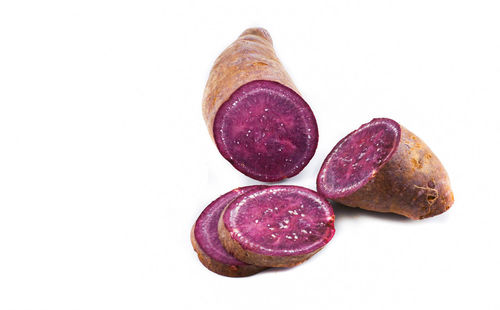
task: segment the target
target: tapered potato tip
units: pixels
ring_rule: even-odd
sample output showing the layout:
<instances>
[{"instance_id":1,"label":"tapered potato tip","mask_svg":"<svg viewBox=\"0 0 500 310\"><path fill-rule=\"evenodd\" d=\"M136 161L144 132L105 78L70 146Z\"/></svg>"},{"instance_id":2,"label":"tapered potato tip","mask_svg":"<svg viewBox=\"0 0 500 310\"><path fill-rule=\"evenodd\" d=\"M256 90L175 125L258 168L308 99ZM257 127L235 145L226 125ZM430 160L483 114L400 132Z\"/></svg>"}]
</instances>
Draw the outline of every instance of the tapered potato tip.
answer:
<instances>
[{"instance_id":1,"label":"tapered potato tip","mask_svg":"<svg viewBox=\"0 0 500 310\"><path fill-rule=\"evenodd\" d=\"M241 37L252 36L257 36L262 38L268 41L272 44L273 42L271 37L269 33L266 29L260 27L256 27L254 28L250 28L244 31L240 36L241 39Z\"/></svg>"}]
</instances>

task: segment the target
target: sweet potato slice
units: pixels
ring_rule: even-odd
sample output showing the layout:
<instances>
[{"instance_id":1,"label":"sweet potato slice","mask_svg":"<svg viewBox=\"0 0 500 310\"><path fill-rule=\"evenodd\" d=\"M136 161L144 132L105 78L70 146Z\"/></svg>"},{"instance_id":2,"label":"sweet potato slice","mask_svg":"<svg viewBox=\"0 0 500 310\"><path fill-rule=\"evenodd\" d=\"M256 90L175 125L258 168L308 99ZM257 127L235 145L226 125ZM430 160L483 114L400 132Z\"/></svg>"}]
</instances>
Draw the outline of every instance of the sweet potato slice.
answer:
<instances>
[{"instance_id":1,"label":"sweet potato slice","mask_svg":"<svg viewBox=\"0 0 500 310\"><path fill-rule=\"evenodd\" d=\"M261 28L251 28L246 31L218 57L211 71L205 90L203 100L203 114L210 134L213 138L220 153L239 171L250 177L261 181L270 182L278 181L298 174L308 163L314 154L318 143L318 130L314 115L308 104L303 100L274 52L271 38L267 31Z\"/></svg>"},{"instance_id":2,"label":"sweet potato slice","mask_svg":"<svg viewBox=\"0 0 500 310\"><path fill-rule=\"evenodd\" d=\"M322 249L332 238L334 234L334 215L333 210L329 203L315 192L308 189L296 186L272 186L250 192L237 198L227 206L219 220L219 237L225 249L240 260L250 264L271 267L290 267L300 264Z\"/></svg>"},{"instance_id":3,"label":"sweet potato slice","mask_svg":"<svg viewBox=\"0 0 500 310\"><path fill-rule=\"evenodd\" d=\"M330 199L348 206L381 212L389 212L399 214L412 219L422 219L443 213L450 208L454 200L447 173L439 160L422 140L393 120L385 118L377 118L362 126L345 137L336 145L324 161L317 178L317 189L320 194Z\"/></svg>"},{"instance_id":4,"label":"sweet potato slice","mask_svg":"<svg viewBox=\"0 0 500 310\"><path fill-rule=\"evenodd\" d=\"M247 264L238 260L228 253L223 247L218 237L218 232L217 227L219 218L226 205L239 196L250 191L265 187L263 186L249 186L235 189L223 195L208 205L201 214L194 225L191 231L191 240L194 250L197 252L199 259L205 267L214 272L224 276L237 277L249 276L261 271L266 268Z\"/></svg>"}]
</instances>

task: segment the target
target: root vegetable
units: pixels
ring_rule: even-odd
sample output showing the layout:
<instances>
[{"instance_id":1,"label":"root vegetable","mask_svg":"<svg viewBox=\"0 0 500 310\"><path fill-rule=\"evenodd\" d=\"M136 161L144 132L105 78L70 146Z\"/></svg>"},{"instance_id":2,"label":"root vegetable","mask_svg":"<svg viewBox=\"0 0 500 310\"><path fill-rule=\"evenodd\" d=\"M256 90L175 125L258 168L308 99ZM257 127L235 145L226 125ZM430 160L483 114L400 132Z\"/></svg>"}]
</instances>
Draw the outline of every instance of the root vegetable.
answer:
<instances>
[{"instance_id":1,"label":"root vegetable","mask_svg":"<svg viewBox=\"0 0 500 310\"><path fill-rule=\"evenodd\" d=\"M334 234L334 215L333 210L329 203L315 192L308 189L296 186L272 186L250 192L237 198L228 205L219 220L219 238L226 250L240 260L250 264L269 267L290 267L300 264L322 249L332 238Z\"/></svg>"},{"instance_id":2,"label":"root vegetable","mask_svg":"<svg viewBox=\"0 0 500 310\"><path fill-rule=\"evenodd\" d=\"M316 150L318 139L318 131L315 118L309 106L302 98L274 52L272 41L268 32L261 28L252 28L243 32L238 39L222 52L215 62L209 76L203 98L203 115L211 136L214 140L219 151L236 169L250 177L261 181L270 182L278 181L298 174L309 162Z\"/></svg>"},{"instance_id":3,"label":"root vegetable","mask_svg":"<svg viewBox=\"0 0 500 310\"><path fill-rule=\"evenodd\" d=\"M320 170L317 180L317 191L325 197L348 206L380 212L389 212L399 214L412 219L422 219L443 213L450 208L454 201L448 175L440 161L424 142L411 132L391 119L379 118L361 126L358 130L351 133L340 141L326 158Z\"/></svg>"},{"instance_id":4,"label":"root vegetable","mask_svg":"<svg viewBox=\"0 0 500 310\"><path fill-rule=\"evenodd\" d=\"M219 218L226 205L239 196L255 189L263 188L265 186L249 186L235 189L223 195L208 205L198 218L191 231L191 240L194 250L197 252L199 259L205 267L214 272L225 276L236 277L240 277L252 275L261 271L265 268L244 263L238 260L225 251L219 239L217 228Z\"/></svg>"}]
</instances>

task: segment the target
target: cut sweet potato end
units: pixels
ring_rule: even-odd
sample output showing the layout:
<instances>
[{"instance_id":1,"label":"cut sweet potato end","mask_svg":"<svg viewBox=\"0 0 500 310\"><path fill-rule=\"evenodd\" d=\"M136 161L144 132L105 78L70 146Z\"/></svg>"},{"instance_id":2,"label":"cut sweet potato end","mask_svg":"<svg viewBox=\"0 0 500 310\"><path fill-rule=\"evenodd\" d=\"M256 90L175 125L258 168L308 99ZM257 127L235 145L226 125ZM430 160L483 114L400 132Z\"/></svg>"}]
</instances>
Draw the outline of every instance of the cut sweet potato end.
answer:
<instances>
[{"instance_id":1,"label":"cut sweet potato end","mask_svg":"<svg viewBox=\"0 0 500 310\"><path fill-rule=\"evenodd\" d=\"M249 177L266 182L272 182L296 175L307 165L314 154L318 143L318 131L315 118L309 106L298 94L291 89L279 83L271 81L259 80L247 83L234 92L231 96L219 109L215 117L213 131L215 141L220 152L234 167Z\"/></svg>"},{"instance_id":2,"label":"cut sweet potato end","mask_svg":"<svg viewBox=\"0 0 500 310\"><path fill-rule=\"evenodd\" d=\"M318 192L330 199L336 199L348 196L362 187L389 161L397 149L399 145L401 137L401 126L396 122L386 118L373 119L373 120L354 131L340 141L332 150L325 160L320 170L317 181Z\"/></svg>"}]
</instances>

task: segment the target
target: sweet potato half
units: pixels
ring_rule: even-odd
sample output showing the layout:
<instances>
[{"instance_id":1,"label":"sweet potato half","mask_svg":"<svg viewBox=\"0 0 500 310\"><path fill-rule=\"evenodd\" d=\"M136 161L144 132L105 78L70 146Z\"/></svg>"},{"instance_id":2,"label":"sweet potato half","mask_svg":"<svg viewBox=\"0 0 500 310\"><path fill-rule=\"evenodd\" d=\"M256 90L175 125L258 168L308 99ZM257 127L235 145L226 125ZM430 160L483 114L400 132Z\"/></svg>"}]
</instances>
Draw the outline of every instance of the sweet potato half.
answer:
<instances>
[{"instance_id":1,"label":"sweet potato half","mask_svg":"<svg viewBox=\"0 0 500 310\"><path fill-rule=\"evenodd\" d=\"M296 175L306 166L314 154L318 143L318 130L315 118L309 106L300 95L275 53L271 37L264 28L252 28L243 32L237 40L224 50L215 62L209 76L203 98L203 115L210 134L214 140L219 151L237 170L254 179L266 182L273 182Z\"/></svg>"},{"instance_id":2,"label":"sweet potato half","mask_svg":"<svg viewBox=\"0 0 500 310\"><path fill-rule=\"evenodd\" d=\"M449 178L441 162L425 143L414 134L393 120L385 118L379 118L365 124L345 137L337 144L326 158L317 177L317 188L319 193L330 199L348 206L381 212L389 212L399 214L412 219L423 219L443 213L450 208L454 201Z\"/></svg>"}]
</instances>

